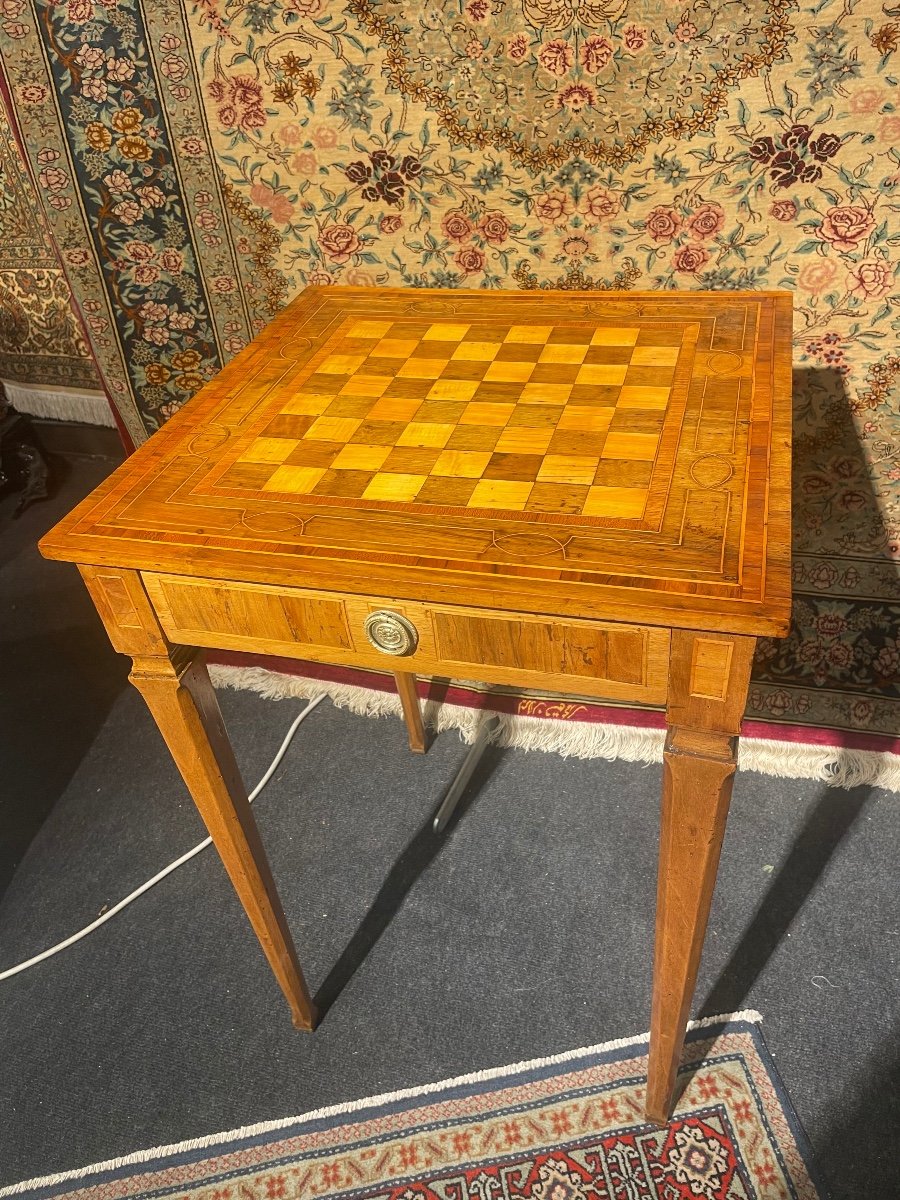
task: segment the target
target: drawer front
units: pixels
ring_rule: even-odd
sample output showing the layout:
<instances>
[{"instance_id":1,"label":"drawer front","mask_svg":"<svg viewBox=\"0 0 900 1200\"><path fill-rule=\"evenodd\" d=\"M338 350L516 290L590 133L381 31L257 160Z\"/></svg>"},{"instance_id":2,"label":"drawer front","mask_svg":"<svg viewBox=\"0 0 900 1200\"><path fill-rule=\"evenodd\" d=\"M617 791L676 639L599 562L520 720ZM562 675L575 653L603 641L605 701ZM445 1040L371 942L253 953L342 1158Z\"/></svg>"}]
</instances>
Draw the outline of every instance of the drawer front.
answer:
<instances>
[{"instance_id":1,"label":"drawer front","mask_svg":"<svg viewBox=\"0 0 900 1200\"><path fill-rule=\"evenodd\" d=\"M660 628L593 621L553 620L543 616L351 595L144 573L144 581L165 634L176 643L267 654L394 671L407 671L589 695L602 698L665 703L670 631Z\"/></svg>"}]
</instances>

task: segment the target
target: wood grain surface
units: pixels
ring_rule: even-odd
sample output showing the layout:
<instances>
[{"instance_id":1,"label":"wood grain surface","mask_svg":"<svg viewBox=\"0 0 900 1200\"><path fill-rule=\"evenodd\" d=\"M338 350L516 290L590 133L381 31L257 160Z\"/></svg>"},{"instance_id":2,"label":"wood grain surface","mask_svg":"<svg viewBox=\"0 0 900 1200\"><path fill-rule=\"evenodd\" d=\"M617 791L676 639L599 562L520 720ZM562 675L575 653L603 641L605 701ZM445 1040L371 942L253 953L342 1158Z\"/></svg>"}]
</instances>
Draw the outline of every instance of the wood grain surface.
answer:
<instances>
[{"instance_id":1,"label":"wood grain surface","mask_svg":"<svg viewBox=\"0 0 900 1200\"><path fill-rule=\"evenodd\" d=\"M790 388L791 299L789 293L572 293L444 292L308 288L247 348L41 543L50 557L231 580L348 590L370 586L412 600L433 600L581 617L623 617L637 622L753 634L785 632L789 612Z\"/></svg>"}]
</instances>

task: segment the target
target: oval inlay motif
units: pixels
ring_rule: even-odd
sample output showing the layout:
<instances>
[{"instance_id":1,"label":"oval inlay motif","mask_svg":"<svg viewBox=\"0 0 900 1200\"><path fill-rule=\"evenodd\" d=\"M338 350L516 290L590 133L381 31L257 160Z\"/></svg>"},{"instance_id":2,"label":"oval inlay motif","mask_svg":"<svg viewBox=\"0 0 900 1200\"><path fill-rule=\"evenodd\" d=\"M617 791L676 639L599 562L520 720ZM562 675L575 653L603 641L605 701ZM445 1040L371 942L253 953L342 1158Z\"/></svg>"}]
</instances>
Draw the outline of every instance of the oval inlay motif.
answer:
<instances>
[{"instance_id":1,"label":"oval inlay motif","mask_svg":"<svg viewBox=\"0 0 900 1200\"><path fill-rule=\"evenodd\" d=\"M420 314L428 316L435 315L455 315L459 310L459 306L454 302L432 300L430 301L414 301L405 306L408 314Z\"/></svg>"},{"instance_id":2,"label":"oval inlay motif","mask_svg":"<svg viewBox=\"0 0 900 1200\"><path fill-rule=\"evenodd\" d=\"M247 512L241 512L240 521L245 527L255 532L267 534L291 532L303 529L303 519L291 513L282 511Z\"/></svg>"},{"instance_id":3,"label":"oval inlay motif","mask_svg":"<svg viewBox=\"0 0 900 1200\"><path fill-rule=\"evenodd\" d=\"M295 337L278 348L278 357L292 361L300 357L312 347L312 341L305 337Z\"/></svg>"},{"instance_id":4,"label":"oval inlay motif","mask_svg":"<svg viewBox=\"0 0 900 1200\"><path fill-rule=\"evenodd\" d=\"M709 370L719 375L732 375L737 373L743 368L744 360L742 355L733 351L717 351L709 354L707 358L707 366Z\"/></svg>"},{"instance_id":5,"label":"oval inlay motif","mask_svg":"<svg viewBox=\"0 0 900 1200\"><path fill-rule=\"evenodd\" d=\"M510 556L525 558L537 558L560 554L564 556L571 537L563 541L548 534L509 534L492 537L491 546Z\"/></svg>"},{"instance_id":6,"label":"oval inlay motif","mask_svg":"<svg viewBox=\"0 0 900 1200\"><path fill-rule=\"evenodd\" d=\"M711 490L721 487L733 476L734 470L733 465L723 456L714 453L701 456L692 463L689 471L692 480L700 487L706 490Z\"/></svg>"},{"instance_id":7,"label":"oval inlay motif","mask_svg":"<svg viewBox=\"0 0 900 1200\"><path fill-rule=\"evenodd\" d=\"M206 426L192 438L188 444L188 449L191 454L202 456L210 453L218 449L228 441L231 435L231 431L223 425L212 423Z\"/></svg>"}]
</instances>

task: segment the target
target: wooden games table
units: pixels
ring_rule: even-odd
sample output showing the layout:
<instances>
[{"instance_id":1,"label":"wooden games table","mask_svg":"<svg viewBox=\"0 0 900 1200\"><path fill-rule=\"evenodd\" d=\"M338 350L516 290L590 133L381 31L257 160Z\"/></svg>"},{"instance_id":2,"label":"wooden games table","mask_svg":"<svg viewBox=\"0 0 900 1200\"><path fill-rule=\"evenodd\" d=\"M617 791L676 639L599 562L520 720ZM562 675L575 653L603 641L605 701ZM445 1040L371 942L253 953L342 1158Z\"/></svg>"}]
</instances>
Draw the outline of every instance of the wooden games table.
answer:
<instances>
[{"instance_id":1,"label":"wooden games table","mask_svg":"<svg viewBox=\"0 0 900 1200\"><path fill-rule=\"evenodd\" d=\"M206 647L394 670L414 750L425 744L415 685L417 672L667 707L647 1116L667 1121L717 869L756 637L787 632L790 597L791 298L787 292L579 293L309 288L40 544L45 556L77 562L115 649L133 658L132 681L144 696L205 822L300 1028L312 1030L316 1017L203 660Z\"/></svg>"}]
</instances>

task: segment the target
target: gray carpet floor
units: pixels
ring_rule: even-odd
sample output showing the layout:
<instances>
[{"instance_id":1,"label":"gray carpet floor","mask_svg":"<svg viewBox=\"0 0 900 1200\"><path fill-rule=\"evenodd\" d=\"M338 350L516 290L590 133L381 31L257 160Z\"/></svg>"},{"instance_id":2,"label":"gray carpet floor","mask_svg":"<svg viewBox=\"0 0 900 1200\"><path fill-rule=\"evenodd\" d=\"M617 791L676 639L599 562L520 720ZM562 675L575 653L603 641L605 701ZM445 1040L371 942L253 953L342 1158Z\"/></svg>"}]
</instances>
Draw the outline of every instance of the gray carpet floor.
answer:
<instances>
[{"instance_id":1,"label":"gray carpet floor","mask_svg":"<svg viewBox=\"0 0 900 1200\"><path fill-rule=\"evenodd\" d=\"M325 702L302 726L281 767L256 804L257 816L311 988L328 1011L316 1035L298 1034L213 850L205 852L91 936L64 953L0 985L0 1186L160 1144L299 1113L314 1107L641 1032L648 1027L659 769L514 751L489 751L451 828L441 838L430 833L429 820L465 750L455 734L441 735L424 757L409 754L401 721L357 718ZM871 789L847 791L744 773L736 785L694 1014L759 1008L766 1038L835 1200L900 1197L900 926L896 865L900 843L900 797ZM205 832L140 700L125 682L126 664L110 650L73 567L40 560L35 537L102 477L108 463L74 463L58 496L10 524L8 501L0 505L2 838L5 893L0 904L0 971L71 933L199 840ZM252 784L265 770L300 702L269 703L252 694L225 691L220 698L246 780Z\"/></svg>"}]
</instances>

